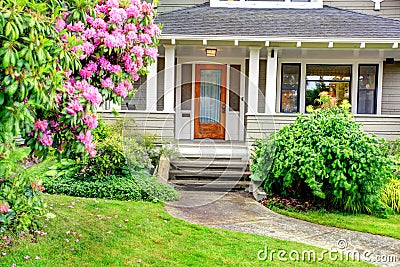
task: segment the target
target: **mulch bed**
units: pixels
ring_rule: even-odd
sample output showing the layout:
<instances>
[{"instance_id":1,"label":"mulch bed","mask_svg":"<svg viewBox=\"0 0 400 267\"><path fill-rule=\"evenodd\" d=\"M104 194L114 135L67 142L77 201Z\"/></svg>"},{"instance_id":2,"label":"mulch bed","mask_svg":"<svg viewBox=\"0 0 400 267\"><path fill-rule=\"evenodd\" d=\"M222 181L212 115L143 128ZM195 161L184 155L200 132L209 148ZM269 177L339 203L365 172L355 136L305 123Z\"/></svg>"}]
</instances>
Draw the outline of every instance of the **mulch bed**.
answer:
<instances>
[{"instance_id":1,"label":"mulch bed","mask_svg":"<svg viewBox=\"0 0 400 267\"><path fill-rule=\"evenodd\" d=\"M302 211L304 212L317 208L311 201L304 200L288 197L274 196L270 196L272 197L265 198L259 201L261 204L269 208L274 207L281 208L279 209L291 210Z\"/></svg>"}]
</instances>

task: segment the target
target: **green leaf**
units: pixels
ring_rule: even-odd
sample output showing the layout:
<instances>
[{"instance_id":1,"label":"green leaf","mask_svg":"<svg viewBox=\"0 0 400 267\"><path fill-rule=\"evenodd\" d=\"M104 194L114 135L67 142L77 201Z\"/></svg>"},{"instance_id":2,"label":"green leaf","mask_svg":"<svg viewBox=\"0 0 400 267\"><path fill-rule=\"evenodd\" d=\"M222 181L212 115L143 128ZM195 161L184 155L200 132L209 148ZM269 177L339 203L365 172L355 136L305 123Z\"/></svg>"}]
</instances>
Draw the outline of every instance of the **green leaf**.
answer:
<instances>
[{"instance_id":1,"label":"green leaf","mask_svg":"<svg viewBox=\"0 0 400 267\"><path fill-rule=\"evenodd\" d=\"M18 81L15 81L14 83L7 87L6 88L5 92L9 95L11 96L15 93L18 88Z\"/></svg>"},{"instance_id":2,"label":"green leaf","mask_svg":"<svg viewBox=\"0 0 400 267\"><path fill-rule=\"evenodd\" d=\"M50 170L46 172L45 175L46 176L53 177L57 175L58 171L56 170Z\"/></svg>"},{"instance_id":3,"label":"green leaf","mask_svg":"<svg viewBox=\"0 0 400 267\"><path fill-rule=\"evenodd\" d=\"M0 92L0 105L3 105L4 101L4 93L2 92Z\"/></svg>"}]
</instances>

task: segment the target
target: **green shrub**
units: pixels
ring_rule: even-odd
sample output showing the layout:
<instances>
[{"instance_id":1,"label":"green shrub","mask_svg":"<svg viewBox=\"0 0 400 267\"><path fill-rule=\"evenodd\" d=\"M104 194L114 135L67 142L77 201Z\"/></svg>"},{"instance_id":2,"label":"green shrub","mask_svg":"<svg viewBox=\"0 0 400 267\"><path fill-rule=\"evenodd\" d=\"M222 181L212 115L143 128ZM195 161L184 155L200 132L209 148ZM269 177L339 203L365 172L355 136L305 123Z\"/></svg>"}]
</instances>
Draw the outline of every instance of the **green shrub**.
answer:
<instances>
[{"instance_id":1,"label":"green shrub","mask_svg":"<svg viewBox=\"0 0 400 267\"><path fill-rule=\"evenodd\" d=\"M53 194L63 194L73 196L92 198L103 198L115 200L129 200L136 201L140 200L153 201L168 201L177 199L178 197L177 193L170 185L159 182L152 176L147 173L148 172L139 172L127 173L123 175L115 175L105 176L101 179L93 180L86 180L78 179L73 175L62 176L53 179L49 178L44 181L44 185L47 189L47 192Z\"/></svg>"},{"instance_id":2,"label":"green shrub","mask_svg":"<svg viewBox=\"0 0 400 267\"><path fill-rule=\"evenodd\" d=\"M102 198L118 200L141 200L143 199L140 187L130 179L125 176L110 176L108 180L99 180L87 181L75 179L74 177L59 177L52 180L46 180L44 183L48 193L53 194L62 194L71 196L75 196L91 198Z\"/></svg>"},{"instance_id":3,"label":"green shrub","mask_svg":"<svg viewBox=\"0 0 400 267\"><path fill-rule=\"evenodd\" d=\"M130 168L136 171L152 168L150 157L148 153L150 145L155 146L153 140L142 140L144 135L137 133L132 134L127 137L123 137L123 121L119 120L113 125L105 123L100 118L98 127L93 132L94 138L96 145L97 154L92 158L87 159L80 163L81 168L80 173L81 179L94 180L111 175L122 175L123 169L129 165Z\"/></svg>"},{"instance_id":4,"label":"green shrub","mask_svg":"<svg viewBox=\"0 0 400 267\"><path fill-rule=\"evenodd\" d=\"M396 178L392 178L385 185L381 190L380 199L381 203L386 207L394 211L395 212L400 213L400 180Z\"/></svg>"},{"instance_id":5,"label":"green shrub","mask_svg":"<svg viewBox=\"0 0 400 267\"><path fill-rule=\"evenodd\" d=\"M22 230L27 232L38 229L40 225L39 218L44 212L43 202L40 196L42 195L43 187L32 180L32 175L30 175L29 170L24 170L21 166L29 153L29 149L24 148L22 149L17 149L13 151L0 161L0 233L7 231L18 233Z\"/></svg>"},{"instance_id":6,"label":"green shrub","mask_svg":"<svg viewBox=\"0 0 400 267\"><path fill-rule=\"evenodd\" d=\"M395 170L394 170L396 175L400 180L400 138L396 139L398 140L392 141L386 141L381 144L381 147L388 155L393 157L395 166L394 165Z\"/></svg>"},{"instance_id":7,"label":"green shrub","mask_svg":"<svg viewBox=\"0 0 400 267\"><path fill-rule=\"evenodd\" d=\"M122 132L123 121L119 119L115 125L110 125L104 122L100 118L98 127L92 132L96 143L97 154L92 158L80 161L80 159L70 160L63 159L50 168L47 174L50 178L46 179L44 183L49 193L65 194L72 196L103 198L119 200L129 200L168 201L178 199L178 194L170 185L160 182L154 177L147 172L153 167L150 157L159 157L158 152L154 143L155 135L142 134L137 132L132 133L128 136L123 136Z\"/></svg>"},{"instance_id":8,"label":"green shrub","mask_svg":"<svg viewBox=\"0 0 400 267\"><path fill-rule=\"evenodd\" d=\"M392 162L379 146L378 140L364 133L362 126L354 121L349 111L349 105L345 101L341 107L334 104L328 95L321 95L322 108L312 111L308 116L300 115L292 125L285 126L275 134L271 135L268 140L257 141L251 169L253 173L252 179L259 180L264 178L264 187L267 193L318 201L331 208L352 212L378 213L384 211L379 201L379 191L381 187L393 173Z\"/></svg>"}]
</instances>

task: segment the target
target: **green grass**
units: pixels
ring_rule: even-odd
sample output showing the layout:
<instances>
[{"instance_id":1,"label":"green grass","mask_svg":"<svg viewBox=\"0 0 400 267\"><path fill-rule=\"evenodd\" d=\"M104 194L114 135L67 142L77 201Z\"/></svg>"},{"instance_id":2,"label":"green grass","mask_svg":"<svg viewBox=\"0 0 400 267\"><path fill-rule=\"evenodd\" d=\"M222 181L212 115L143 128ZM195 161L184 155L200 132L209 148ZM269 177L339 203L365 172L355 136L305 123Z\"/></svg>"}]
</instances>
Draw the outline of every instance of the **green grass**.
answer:
<instances>
[{"instance_id":1,"label":"green grass","mask_svg":"<svg viewBox=\"0 0 400 267\"><path fill-rule=\"evenodd\" d=\"M335 212L319 211L298 212L294 211L289 211L276 208L272 208L274 211L287 216L319 224L352 230L396 238L400 240L400 215L389 215L388 218L380 218L372 215L358 214L351 214Z\"/></svg>"},{"instance_id":2,"label":"green grass","mask_svg":"<svg viewBox=\"0 0 400 267\"><path fill-rule=\"evenodd\" d=\"M163 210L163 205L159 203L111 201L47 195L45 199L56 216L45 223L48 227L43 230L48 233L35 243L22 240L19 245L0 250L7 252L6 256L0 258L0 266L10 266L15 263L19 266L132 266L138 265L147 266L286 266L293 265L302 266L316 264L307 262L279 262L275 257L275 261L258 261L257 256L258 251L262 250L267 246L269 250L273 249L296 250L300 251L314 249L319 253L323 250L307 245L260 236L209 228L190 224L172 217ZM369 266L362 262L332 262L327 259L323 262L317 262L318 266ZM23 260L26 255L30 256L31 260ZM73 208L68 208L73 202ZM39 260L34 259L37 254Z\"/></svg>"}]
</instances>

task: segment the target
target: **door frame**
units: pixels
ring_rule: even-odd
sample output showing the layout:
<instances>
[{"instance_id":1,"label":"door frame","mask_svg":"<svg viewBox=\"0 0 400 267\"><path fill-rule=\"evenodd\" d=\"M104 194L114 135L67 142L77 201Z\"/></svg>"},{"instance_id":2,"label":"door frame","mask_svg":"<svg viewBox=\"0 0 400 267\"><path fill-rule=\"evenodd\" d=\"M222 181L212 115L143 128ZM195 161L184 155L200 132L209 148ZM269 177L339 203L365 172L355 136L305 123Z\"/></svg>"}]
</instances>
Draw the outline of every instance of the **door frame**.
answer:
<instances>
[{"instance_id":1,"label":"door frame","mask_svg":"<svg viewBox=\"0 0 400 267\"><path fill-rule=\"evenodd\" d=\"M194 101L193 97L195 92L195 64L226 64L228 68L231 65L241 65L240 92L240 98L241 96L239 117L238 121L230 121L229 118L232 112L228 109L226 125L228 131L232 126L232 124L238 124L239 129L238 136L232 140L230 135L225 135L225 140L241 141L245 141L245 102L247 98L246 93L245 63L246 59L242 57L241 58L229 57L217 57L212 59L212 61L199 59L198 57L186 56L177 57L177 63L176 82L177 86L176 93L176 110L174 127L175 139L180 140L194 140L194 122L193 118L194 114ZM191 110L181 110L179 103L181 102L181 89L182 77L181 73L183 64L190 64L192 67L192 91ZM230 85L230 72L227 70L227 89ZM229 90L227 90L227 105L229 105ZM182 131L184 131L184 135L182 135ZM185 115L185 117L181 116Z\"/></svg>"},{"instance_id":2,"label":"door frame","mask_svg":"<svg viewBox=\"0 0 400 267\"><path fill-rule=\"evenodd\" d=\"M195 82L194 107L194 139L204 139L208 138L213 139L220 139L225 140L226 136L226 116L228 111L227 100L227 64L195 64ZM222 127L220 135L217 137L204 137L198 133L200 131L196 131L200 126L200 99L201 73L200 75L202 69L211 70L221 70L221 81L220 88L221 86L220 98L220 102L222 103L219 107L220 116L220 120L218 128Z\"/></svg>"}]
</instances>

